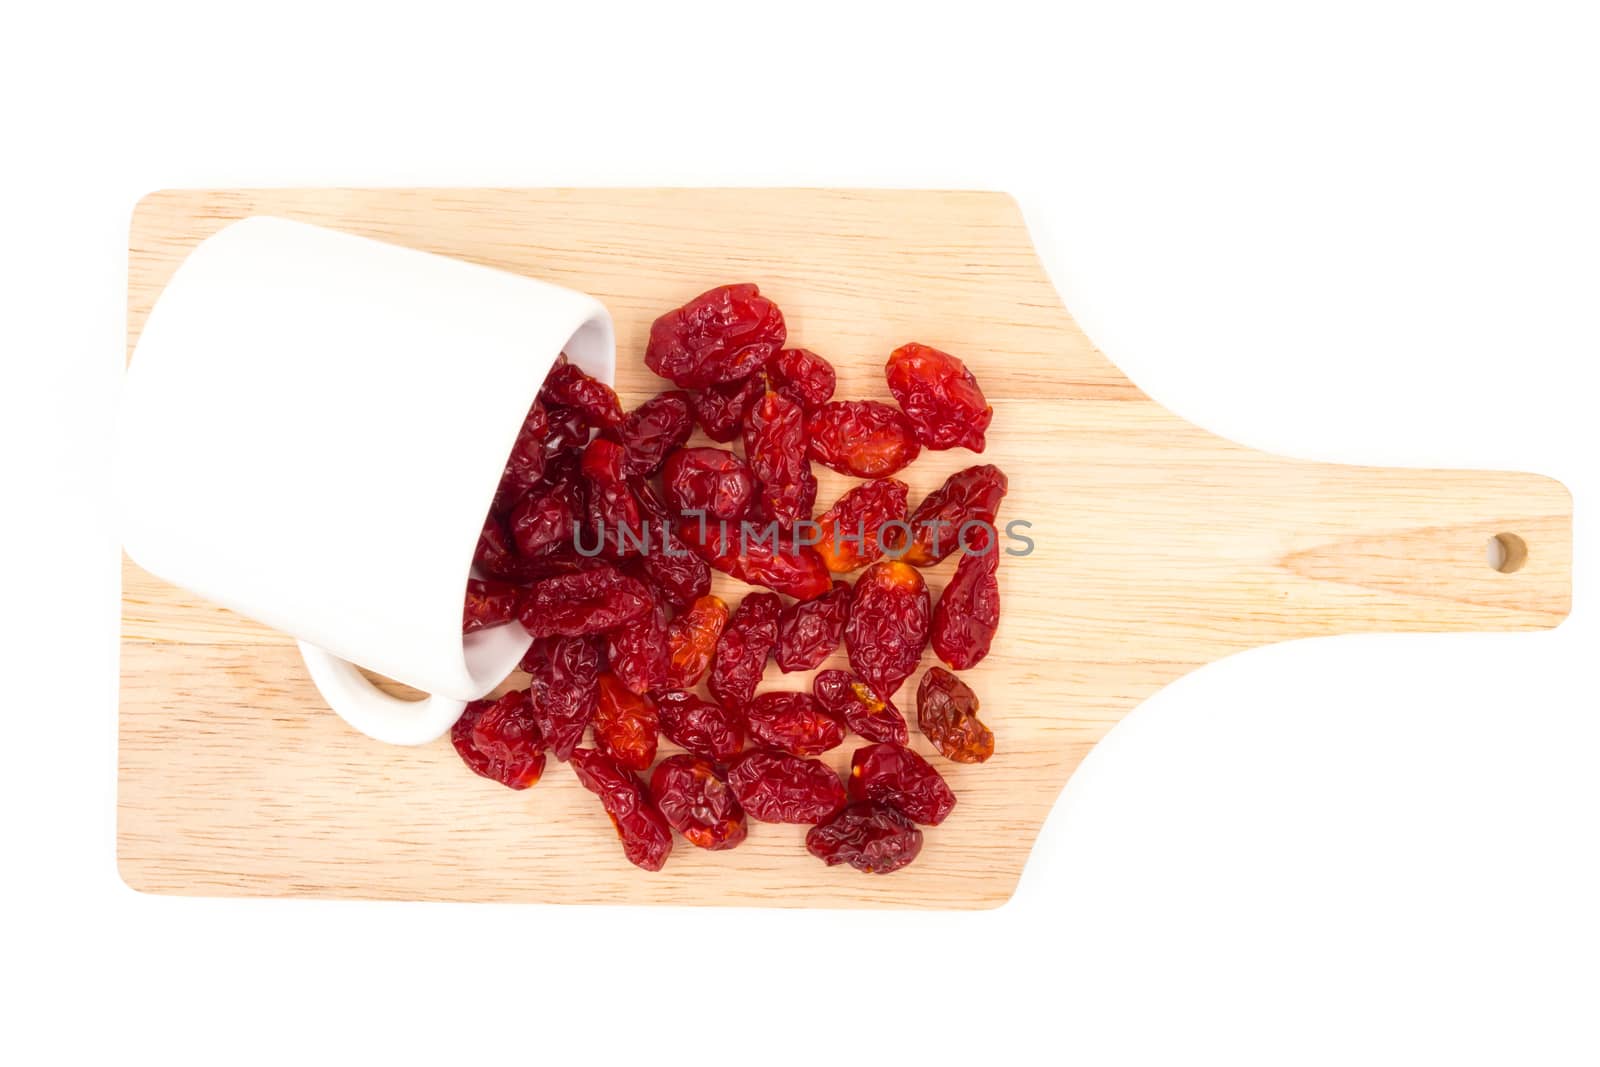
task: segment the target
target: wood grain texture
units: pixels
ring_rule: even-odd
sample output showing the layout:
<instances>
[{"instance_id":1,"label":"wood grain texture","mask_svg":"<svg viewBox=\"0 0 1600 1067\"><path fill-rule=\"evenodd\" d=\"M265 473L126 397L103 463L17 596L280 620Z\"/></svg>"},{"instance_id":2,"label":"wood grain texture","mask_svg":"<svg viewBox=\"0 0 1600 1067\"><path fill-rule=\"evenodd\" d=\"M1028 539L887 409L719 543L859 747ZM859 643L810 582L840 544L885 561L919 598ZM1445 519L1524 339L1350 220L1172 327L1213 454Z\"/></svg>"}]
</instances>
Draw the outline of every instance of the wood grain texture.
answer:
<instances>
[{"instance_id":1,"label":"wood grain texture","mask_svg":"<svg viewBox=\"0 0 1600 1067\"><path fill-rule=\"evenodd\" d=\"M806 190L506 190L164 191L138 204L130 240L129 349L170 273L199 239L252 213L286 216L543 278L595 294L613 311L619 334L619 392L630 405L661 388L640 362L649 322L662 311L723 280L754 280L785 309L791 338L836 362L840 397L887 397L881 366L891 348L911 338L959 353L974 369L997 410L986 455L1012 476L1002 518L1028 520L1036 551L1002 563L1003 625L992 656L968 674L997 738L997 756L979 768L940 763L961 800L914 866L885 879L825 867L802 851L802 828L756 824L746 846L714 856L679 843L665 871L649 876L626 864L598 804L556 763L537 787L518 794L467 774L446 741L408 751L357 736L321 704L287 638L125 566L119 771L119 862L124 879L138 890L186 894L802 906L989 907L1009 899L1043 819L1083 755L1144 697L1199 665L1269 641L1362 631L1530 630L1555 626L1570 608L1570 497L1558 482L1527 474L1344 467L1278 458L1230 443L1182 421L1143 396L1076 329L1038 263L1016 204L997 193ZM915 501L974 456L929 453L905 474ZM1512 574L1486 564L1486 541L1507 532L1527 542L1526 562ZM821 507L851 482L819 468ZM768 671L768 686L804 688L809 677ZM928 574L936 592L949 577L954 558ZM736 600L741 587L719 575L718 594ZM917 676L899 694L911 705Z\"/></svg>"}]
</instances>

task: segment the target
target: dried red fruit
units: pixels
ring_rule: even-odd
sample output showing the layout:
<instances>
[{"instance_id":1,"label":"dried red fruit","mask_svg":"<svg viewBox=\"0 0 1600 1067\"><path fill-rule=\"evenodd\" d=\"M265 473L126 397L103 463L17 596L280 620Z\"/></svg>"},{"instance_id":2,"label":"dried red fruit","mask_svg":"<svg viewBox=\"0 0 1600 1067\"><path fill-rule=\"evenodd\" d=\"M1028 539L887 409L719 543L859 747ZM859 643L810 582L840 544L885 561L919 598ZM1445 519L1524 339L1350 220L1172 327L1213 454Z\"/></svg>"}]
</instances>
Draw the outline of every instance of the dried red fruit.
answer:
<instances>
[{"instance_id":1,"label":"dried red fruit","mask_svg":"<svg viewBox=\"0 0 1600 1067\"><path fill-rule=\"evenodd\" d=\"M780 823L816 823L832 818L846 803L845 789L835 771L818 760L756 750L745 753L733 764L728 773L728 783L747 813L760 821Z\"/></svg>"},{"instance_id":2,"label":"dried red fruit","mask_svg":"<svg viewBox=\"0 0 1600 1067\"><path fill-rule=\"evenodd\" d=\"M626 858L641 869L656 871L662 868L672 849L671 829L651 798L643 783L605 754L595 750L579 748L572 753L571 763L581 784L599 797L622 842Z\"/></svg>"},{"instance_id":3,"label":"dried red fruit","mask_svg":"<svg viewBox=\"0 0 1600 1067\"><path fill-rule=\"evenodd\" d=\"M581 504L586 482L581 469L582 456L589 432L585 427L582 431L583 440L575 444L563 446L548 455L544 472L535 488L563 483L569 486Z\"/></svg>"},{"instance_id":4,"label":"dried red fruit","mask_svg":"<svg viewBox=\"0 0 1600 1067\"><path fill-rule=\"evenodd\" d=\"M510 622L515 617L517 601L520 591L517 586L506 582L469 579L464 606L463 633L469 633Z\"/></svg>"},{"instance_id":5,"label":"dried red fruit","mask_svg":"<svg viewBox=\"0 0 1600 1067\"><path fill-rule=\"evenodd\" d=\"M583 451L581 471L589 481L587 520L609 555L617 557L644 552L648 545L642 514L623 473L627 457L622 445L613 440L597 436Z\"/></svg>"},{"instance_id":6,"label":"dried red fruit","mask_svg":"<svg viewBox=\"0 0 1600 1067\"><path fill-rule=\"evenodd\" d=\"M759 294L757 285L747 283L720 286L701 294L682 306L659 317L653 322L645 356L647 367L683 388L698 389L709 385L743 379L760 369L782 346L787 334L782 313L774 303Z\"/></svg>"},{"instance_id":7,"label":"dried red fruit","mask_svg":"<svg viewBox=\"0 0 1600 1067\"><path fill-rule=\"evenodd\" d=\"M910 423L898 409L884 403L870 401L832 401L819 408L808 420L808 453L810 458L841 473L866 478L886 477L904 468L919 454L920 447Z\"/></svg>"},{"instance_id":8,"label":"dried red fruit","mask_svg":"<svg viewBox=\"0 0 1600 1067\"><path fill-rule=\"evenodd\" d=\"M798 402L808 414L831 399L836 385L836 373L828 361L814 352L801 348L780 350L767 365L767 375L772 389Z\"/></svg>"},{"instance_id":9,"label":"dried red fruit","mask_svg":"<svg viewBox=\"0 0 1600 1067\"><path fill-rule=\"evenodd\" d=\"M762 677L769 656L777 644L781 601L775 593L748 593L727 623L717 643L713 662L707 683L712 696L722 704L740 707L752 698Z\"/></svg>"},{"instance_id":10,"label":"dried red fruit","mask_svg":"<svg viewBox=\"0 0 1600 1067\"><path fill-rule=\"evenodd\" d=\"M724 524L686 519L679 523L677 531L683 542L713 568L753 585L759 585L801 600L814 598L828 591L832 584L828 571L817 553L809 546L796 547L773 530L744 530L739 523Z\"/></svg>"},{"instance_id":11,"label":"dried red fruit","mask_svg":"<svg viewBox=\"0 0 1600 1067\"><path fill-rule=\"evenodd\" d=\"M913 861L920 852L923 841L922 832L902 814L890 807L870 801L852 803L828 822L814 827L806 835L807 850L831 866L846 862L855 869L866 873L887 874L903 868Z\"/></svg>"},{"instance_id":12,"label":"dried red fruit","mask_svg":"<svg viewBox=\"0 0 1600 1067\"><path fill-rule=\"evenodd\" d=\"M513 508L520 500L526 491L515 484L504 474L497 486L489 507L488 516L504 524Z\"/></svg>"},{"instance_id":13,"label":"dried red fruit","mask_svg":"<svg viewBox=\"0 0 1600 1067\"><path fill-rule=\"evenodd\" d=\"M740 435L745 413L751 404L766 391L765 377L759 373L739 380L709 386L691 394L691 404L696 422L711 440L722 443L730 442Z\"/></svg>"},{"instance_id":14,"label":"dried red fruit","mask_svg":"<svg viewBox=\"0 0 1600 1067\"><path fill-rule=\"evenodd\" d=\"M746 413L743 435L746 461L756 484L756 500L763 515L778 521L780 527L787 529L801 519L810 519L817 488L807 457L805 412L797 401L769 391L757 400Z\"/></svg>"},{"instance_id":15,"label":"dried red fruit","mask_svg":"<svg viewBox=\"0 0 1600 1067\"><path fill-rule=\"evenodd\" d=\"M961 446L980 453L985 449L985 434L994 414L972 373L959 358L926 345L910 343L894 350L885 365L888 387L914 428L919 442L930 449L943 450Z\"/></svg>"},{"instance_id":16,"label":"dried red fruit","mask_svg":"<svg viewBox=\"0 0 1600 1067\"><path fill-rule=\"evenodd\" d=\"M534 718L526 690L510 690L497 700L480 700L469 703L451 730L452 743L462 759L475 773L515 789L525 789L539 780L545 765L545 744Z\"/></svg>"},{"instance_id":17,"label":"dried red fruit","mask_svg":"<svg viewBox=\"0 0 1600 1067\"><path fill-rule=\"evenodd\" d=\"M886 478L865 482L843 494L832 507L817 519L821 539L815 548L831 572L848 573L880 558L884 551L878 534L885 522L906 520L908 486L898 479Z\"/></svg>"},{"instance_id":18,"label":"dried red fruit","mask_svg":"<svg viewBox=\"0 0 1600 1067\"><path fill-rule=\"evenodd\" d=\"M486 519L475 550L473 562L481 572L495 579L516 583L531 580L532 568L518 553L503 523L491 513Z\"/></svg>"},{"instance_id":19,"label":"dried red fruit","mask_svg":"<svg viewBox=\"0 0 1600 1067\"><path fill-rule=\"evenodd\" d=\"M745 719L741 711L705 700L692 693L681 690L669 690L653 693L658 708L659 726L663 735L692 754L719 763L725 763L743 749L746 735Z\"/></svg>"},{"instance_id":20,"label":"dried red fruit","mask_svg":"<svg viewBox=\"0 0 1600 1067\"><path fill-rule=\"evenodd\" d=\"M890 700L900 685L916 668L928 636L931 610L926 586L918 570L899 561L883 560L868 566L855 585L844 635L851 668L880 695Z\"/></svg>"},{"instance_id":21,"label":"dried red fruit","mask_svg":"<svg viewBox=\"0 0 1600 1067\"><path fill-rule=\"evenodd\" d=\"M956 796L937 770L917 753L901 744L881 743L862 747L853 753L847 793L852 801L870 800L885 804L918 823L937 826L949 815L956 803Z\"/></svg>"},{"instance_id":22,"label":"dried red fruit","mask_svg":"<svg viewBox=\"0 0 1600 1067\"><path fill-rule=\"evenodd\" d=\"M535 640L520 665L531 675L529 693L533 716L545 740L558 760L567 760L585 732L596 711L599 697L600 650L596 640L580 637L555 637Z\"/></svg>"},{"instance_id":23,"label":"dried red fruit","mask_svg":"<svg viewBox=\"0 0 1600 1067\"><path fill-rule=\"evenodd\" d=\"M979 700L966 684L944 669L936 666L929 668L920 682L917 695L918 725L922 732L946 758L963 763L981 763L990 758L995 750L993 733L978 719Z\"/></svg>"},{"instance_id":24,"label":"dried red fruit","mask_svg":"<svg viewBox=\"0 0 1600 1067\"><path fill-rule=\"evenodd\" d=\"M654 585L669 605L680 610L685 609L696 600L708 594L712 585L710 566L687 546L673 528L652 521L650 528L651 543L649 551L632 559L631 565Z\"/></svg>"},{"instance_id":25,"label":"dried red fruit","mask_svg":"<svg viewBox=\"0 0 1600 1067\"><path fill-rule=\"evenodd\" d=\"M651 698L632 692L612 673L600 673L598 680L599 699L593 720L594 737L597 747L625 769L640 771L647 769L654 760L657 748L658 720L657 708Z\"/></svg>"},{"instance_id":26,"label":"dried red fruit","mask_svg":"<svg viewBox=\"0 0 1600 1067\"><path fill-rule=\"evenodd\" d=\"M520 787L538 778L548 751L572 762L584 786L601 796L631 862L655 871L667 860L673 827L708 850L733 847L747 835L746 817L813 824L806 847L827 862L880 873L899 869L919 855L923 836L912 820L937 825L956 799L938 772L909 747L905 718L889 698L916 668L928 640L944 662L963 669L985 657L998 622L996 513L1008 487L1004 474L989 464L958 472L906 517L907 486L891 476L926 448L983 448L992 412L970 371L954 356L914 343L895 350L885 369L890 389L903 410L875 401L832 401L837 379L829 362L808 349L785 349L782 313L751 284L712 289L653 323L646 363L678 384L624 414L613 391L561 357L521 426L479 540L463 612L464 633L518 619L535 637L522 666L533 676L528 692L470 704L451 737L473 770ZM994 752L973 691L947 671L933 666L918 686L918 726L952 760L981 763ZM818 520L820 547L800 546L792 536L816 504L812 459L869 482L844 493ZM808 692L756 693L770 654L784 671L816 668L837 649L842 635L853 671L821 671ZM749 593L733 616L710 591L712 568L801 601L786 608L772 593ZM854 753L848 790L816 755L840 745L851 730L873 743ZM935 607L916 568L945 559L960 546L967 551ZM718 442L743 434L744 458L724 449L685 448L696 422ZM687 750L659 763L649 788L632 773L653 762L660 734ZM688 691L708 670L713 703ZM854 589L831 577L866 567ZM593 721L596 750L577 747ZM747 733L762 748L744 752Z\"/></svg>"},{"instance_id":27,"label":"dried red fruit","mask_svg":"<svg viewBox=\"0 0 1600 1067\"><path fill-rule=\"evenodd\" d=\"M828 592L809 601L800 601L784 608L780 616L778 645L775 651L776 662L784 673L815 668L838 648L850 610L851 590L849 584L834 580Z\"/></svg>"},{"instance_id":28,"label":"dried red fruit","mask_svg":"<svg viewBox=\"0 0 1600 1067\"><path fill-rule=\"evenodd\" d=\"M625 449L624 473L632 478L652 475L660 468L669 454L685 444L693 431L694 423L689 393L670 389L648 400L626 416L615 431L617 439Z\"/></svg>"},{"instance_id":29,"label":"dried red fruit","mask_svg":"<svg viewBox=\"0 0 1600 1067\"><path fill-rule=\"evenodd\" d=\"M579 487L565 480L540 484L524 495L511 512L509 531L517 553L524 558L534 557L554 546L571 544L574 530L583 506L583 495Z\"/></svg>"},{"instance_id":30,"label":"dried red fruit","mask_svg":"<svg viewBox=\"0 0 1600 1067\"><path fill-rule=\"evenodd\" d=\"M848 728L868 741L905 744L909 737L909 729L903 715L893 703L877 696L867 684L845 670L825 670L813 677L813 694L829 711L843 718Z\"/></svg>"},{"instance_id":31,"label":"dried red fruit","mask_svg":"<svg viewBox=\"0 0 1600 1067\"><path fill-rule=\"evenodd\" d=\"M612 565L604 558L580 555L573 544L550 545L533 557L521 557L520 562L526 568L530 582L557 576L577 574L602 569Z\"/></svg>"},{"instance_id":32,"label":"dried red fruit","mask_svg":"<svg viewBox=\"0 0 1600 1067\"><path fill-rule=\"evenodd\" d=\"M584 412L576 408L559 405L547 405L546 410L547 429L544 444L547 459L547 463L557 455L582 446L589 440L591 429Z\"/></svg>"},{"instance_id":33,"label":"dried red fruit","mask_svg":"<svg viewBox=\"0 0 1600 1067\"><path fill-rule=\"evenodd\" d=\"M536 399L525 417L502 477L502 484L517 490L524 490L532 486L542 475L547 457L546 442L550 429L546 411L543 405Z\"/></svg>"},{"instance_id":34,"label":"dried red fruit","mask_svg":"<svg viewBox=\"0 0 1600 1067\"><path fill-rule=\"evenodd\" d=\"M964 527L969 531L966 537L970 542L976 531L993 529L1000 504L1008 490L1008 479L996 466L986 464L966 468L951 475L941 487L925 497L908 519L911 535L908 543L903 531L895 527L885 532L884 542L891 555L915 566L930 566L943 560L960 547Z\"/></svg>"},{"instance_id":35,"label":"dried red fruit","mask_svg":"<svg viewBox=\"0 0 1600 1067\"><path fill-rule=\"evenodd\" d=\"M655 768L650 781L650 791L667 823L693 845L713 851L733 848L746 838L748 830L744 812L725 780L709 761L690 755L675 755L664 760Z\"/></svg>"},{"instance_id":36,"label":"dried red fruit","mask_svg":"<svg viewBox=\"0 0 1600 1067\"><path fill-rule=\"evenodd\" d=\"M604 437L596 437L583 449L580 467L582 474L593 483L607 484L624 482L627 451L618 441Z\"/></svg>"},{"instance_id":37,"label":"dried red fruit","mask_svg":"<svg viewBox=\"0 0 1600 1067\"><path fill-rule=\"evenodd\" d=\"M677 514L666 502L650 477L630 476L627 480L639 505L641 514L651 525L653 535L662 521L672 522L677 518Z\"/></svg>"},{"instance_id":38,"label":"dried red fruit","mask_svg":"<svg viewBox=\"0 0 1600 1067\"><path fill-rule=\"evenodd\" d=\"M667 634L668 619L664 605L658 599L651 609L636 619L606 633L606 657L611 671L624 686L635 693L643 694L665 685L668 657Z\"/></svg>"},{"instance_id":39,"label":"dried red fruit","mask_svg":"<svg viewBox=\"0 0 1600 1067\"><path fill-rule=\"evenodd\" d=\"M562 353L547 376L538 398L546 404L564 407L578 411L588 426L603 429L617 426L623 419L622 409L615 393L610 386L591 377Z\"/></svg>"},{"instance_id":40,"label":"dried red fruit","mask_svg":"<svg viewBox=\"0 0 1600 1067\"><path fill-rule=\"evenodd\" d=\"M519 606L519 620L534 637L562 634L573 636L597 633L613 629L641 616L651 608L652 598L646 585L608 566L544 579L525 590Z\"/></svg>"},{"instance_id":41,"label":"dried red fruit","mask_svg":"<svg viewBox=\"0 0 1600 1067\"><path fill-rule=\"evenodd\" d=\"M665 686L674 689L690 689L701 680L709 667L718 641L729 618L729 608L720 598L709 595L697 599L687 611L676 618L669 624L667 637L669 654Z\"/></svg>"},{"instance_id":42,"label":"dried red fruit","mask_svg":"<svg viewBox=\"0 0 1600 1067\"><path fill-rule=\"evenodd\" d=\"M677 450L668 457L663 470L664 488L668 503L679 513L702 512L708 522L738 520L747 513L755 492L754 479L744 461L728 450L709 448L690 448Z\"/></svg>"},{"instance_id":43,"label":"dried red fruit","mask_svg":"<svg viewBox=\"0 0 1600 1067\"><path fill-rule=\"evenodd\" d=\"M845 724L842 718L833 714L808 692L765 692L755 697L744 706L749 735L758 744L796 756L815 756L841 745L845 736Z\"/></svg>"},{"instance_id":44,"label":"dried red fruit","mask_svg":"<svg viewBox=\"0 0 1600 1067\"><path fill-rule=\"evenodd\" d=\"M929 642L937 655L952 668L960 670L974 666L987 655L998 626L1000 606L997 572L999 557L997 546L985 532L980 544L962 557L951 580L946 586L934 608Z\"/></svg>"}]
</instances>

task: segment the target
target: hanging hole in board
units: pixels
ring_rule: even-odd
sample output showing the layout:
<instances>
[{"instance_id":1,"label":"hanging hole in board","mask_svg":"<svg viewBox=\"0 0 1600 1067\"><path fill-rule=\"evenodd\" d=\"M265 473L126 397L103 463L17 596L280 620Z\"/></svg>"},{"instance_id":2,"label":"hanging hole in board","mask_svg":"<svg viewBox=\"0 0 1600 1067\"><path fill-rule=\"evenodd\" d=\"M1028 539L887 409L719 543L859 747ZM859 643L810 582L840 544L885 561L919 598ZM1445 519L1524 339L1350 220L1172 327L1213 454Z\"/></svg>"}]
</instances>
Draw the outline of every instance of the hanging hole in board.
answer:
<instances>
[{"instance_id":1,"label":"hanging hole in board","mask_svg":"<svg viewBox=\"0 0 1600 1067\"><path fill-rule=\"evenodd\" d=\"M1514 534L1503 533L1491 537L1487 543L1487 560L1490 567L1501 573L1513 573L1522 567L1527 557L1527 547L1523 539Z\"/></svg>"}]
</instances>

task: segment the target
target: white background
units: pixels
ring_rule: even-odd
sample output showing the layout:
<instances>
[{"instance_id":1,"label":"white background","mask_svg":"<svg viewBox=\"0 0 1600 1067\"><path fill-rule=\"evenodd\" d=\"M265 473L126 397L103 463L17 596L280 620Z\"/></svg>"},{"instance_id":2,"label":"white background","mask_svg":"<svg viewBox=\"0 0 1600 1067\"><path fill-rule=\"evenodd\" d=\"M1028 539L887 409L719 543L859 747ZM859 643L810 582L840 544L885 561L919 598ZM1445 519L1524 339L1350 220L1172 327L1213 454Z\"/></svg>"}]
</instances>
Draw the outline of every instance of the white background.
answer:
<instances>
[{"instance_id":1,"label":"white background","mask_svg":"<svg viewBox=\"0 0 1600 1067\"><path fill-rule=\"evenodd\" d=\"M2 434L6 493L4 809L2 1060L14 1063L149 1051L179 1062L350 1053L391 1061L715 1061L1193 1063L1596 1063L1600 1058L1599 700L1593 502L1600 493L1595 403L1600 279L1597 36L1583 4L1014 6L990 0L953 9L822 4L472 9L463 5L107 5L34 4L8 11L0 46ZM1197 423L1260 448L1329 460L1533 469L1564 479L1578 500L1576 611L1560 631L1535 635L1334 639L1263 649L1200 670L1142 706L1090 758L1054 810L1012 904L972 914L789 913L190 900L138 897L116 879L113 848L117 550L105 520L108 428L122 360L126 224L139 194L166 185L322 184L849 184L1003 188L1018 195L1056 285L1088 334L1148 392Z\"/></svg>"}]
</instances>

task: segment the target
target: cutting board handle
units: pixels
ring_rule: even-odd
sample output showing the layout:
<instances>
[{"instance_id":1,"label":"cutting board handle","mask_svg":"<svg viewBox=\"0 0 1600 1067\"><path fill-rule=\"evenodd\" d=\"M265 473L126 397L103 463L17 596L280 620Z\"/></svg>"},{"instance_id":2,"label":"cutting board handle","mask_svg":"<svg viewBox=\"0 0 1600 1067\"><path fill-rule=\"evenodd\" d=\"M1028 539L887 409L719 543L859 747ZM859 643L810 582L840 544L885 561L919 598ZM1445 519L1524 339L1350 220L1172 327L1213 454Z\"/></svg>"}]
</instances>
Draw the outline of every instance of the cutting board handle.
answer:
<instances>
[{"instance_id":1,"label":"cutting board handle","mask_svg":"<svg viewBox=\"0 0 1600 1067\"><path fill-rule=\"evenodd\" d=\"M1512 472L1421 470L1292 463L1278 483L1286 489L1266 528L1274 533L1279 550L1271 563L1277 580L1268 601L1281 604L1284 636L1370 631L1538 630L1554 627L1569 613L1571 600L1571 494L1559 481L1538 475Z\"/></svg>"}]
</instances>

